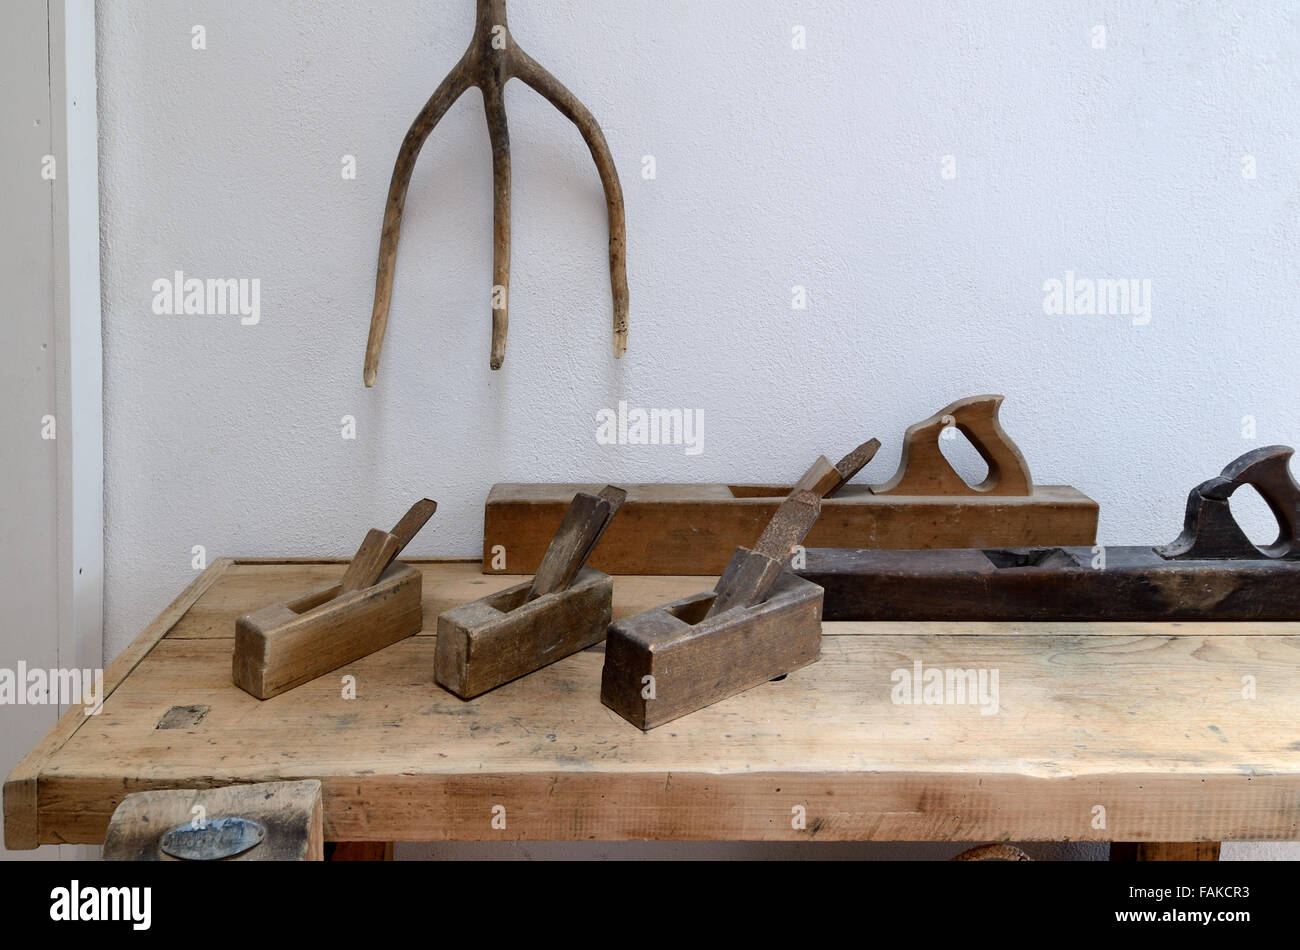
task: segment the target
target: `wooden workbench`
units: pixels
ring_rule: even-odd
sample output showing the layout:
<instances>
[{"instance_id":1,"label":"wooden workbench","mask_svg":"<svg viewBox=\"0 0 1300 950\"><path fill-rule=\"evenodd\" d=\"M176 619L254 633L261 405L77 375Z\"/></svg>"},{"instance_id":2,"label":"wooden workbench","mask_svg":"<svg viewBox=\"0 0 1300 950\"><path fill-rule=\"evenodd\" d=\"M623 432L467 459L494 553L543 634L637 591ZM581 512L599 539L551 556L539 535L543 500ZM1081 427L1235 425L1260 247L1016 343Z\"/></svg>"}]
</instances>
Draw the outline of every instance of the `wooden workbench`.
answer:
<instances>
[{"instance_id":1,"label":"wooden workbench","mask_svg":"<svg viewBox=\"0 0 1300 950\"><path fill-rule=\"evenodd\" d=\"M103 714L69 713L16 768L3 788L7 846L102 842L109 818L126 793L144 790L318 777L324 785L326 838L337 841L652 839L827 840L1087 840L1145 842L1300 839L1300 623L1191 624L827 623L820 662L643 735L599 703L602 647L592 648L466 704L434 684L434 631L439 611L517 582L513 577L480 575L478 563L414 562L424 570L424 633L273 699L259 702L230 683L234 617L341 576L343 562L224 560L211 565L108 669ZM977 707L891 703L891 671L924 667L997 669L1000 711L983 716ZM618 577L614 616L626 615L713 585L705 577ZM342 675L356 676L356 699L343 699ZM1243 698L1243 677L1254 677L1256 699ZM806 810L805 828L792 827L798 805Z\"/></svg>"}]
</instances>

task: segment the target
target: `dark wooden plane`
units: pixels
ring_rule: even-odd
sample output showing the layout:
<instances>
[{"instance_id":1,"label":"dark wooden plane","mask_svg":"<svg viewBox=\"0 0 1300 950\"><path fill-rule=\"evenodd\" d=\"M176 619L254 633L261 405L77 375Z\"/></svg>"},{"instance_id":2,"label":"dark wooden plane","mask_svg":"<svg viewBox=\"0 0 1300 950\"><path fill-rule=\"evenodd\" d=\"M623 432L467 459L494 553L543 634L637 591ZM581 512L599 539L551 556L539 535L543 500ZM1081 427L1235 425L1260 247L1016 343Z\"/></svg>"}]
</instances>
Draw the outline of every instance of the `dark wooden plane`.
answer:
<instances>
[{"instance_id":1,"label":"dark wooden plane","mask_svg":"<svg viewBox=\"0 0 1300 950\"><path fill-rule=\"evenodd\" d=\"M1119 546L917 550L807 549L804 566L794 573L823 587L825 620L1087 621L1092 620L1300 620L1300 551L1296 531L1300 518L1300 487L1288 471L1291 447L1273 445L1246 453L1189 494L1183 531L1173 543L1161 546ZM1274 513L1281 528L1276 542L1261 548L1249 540L1231 513L1228 499L1243 485L1253 485Z\"/></svg>"}]
</instances>

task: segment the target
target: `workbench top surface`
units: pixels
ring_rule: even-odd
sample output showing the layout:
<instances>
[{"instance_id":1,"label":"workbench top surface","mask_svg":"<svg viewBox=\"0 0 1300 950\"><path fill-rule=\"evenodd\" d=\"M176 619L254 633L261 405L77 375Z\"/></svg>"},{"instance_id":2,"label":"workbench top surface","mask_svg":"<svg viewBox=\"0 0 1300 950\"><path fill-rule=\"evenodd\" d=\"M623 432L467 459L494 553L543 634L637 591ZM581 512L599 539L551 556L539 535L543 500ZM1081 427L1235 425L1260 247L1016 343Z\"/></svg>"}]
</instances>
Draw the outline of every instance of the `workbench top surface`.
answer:
<instances>
[{"instance_id":1,"label":"workbench top surface","mask_svg":"<svg viewBox=\"0 0 1300 950\"><path fill-rule=\"evenodd\" d=\"M235 617L339 579L345 562L222 560L211 565L106 671L107 700L100 715L67 714L10 775L3 797L8 846L101 842L114 807L131 791L315 778L324 782L326 839L348 841L649 839L746 840L1061 840L1190 841L1300 840L1300 623L826 623L820 662L643 734L600 703L603 645L591 648L467 703L434 684L434 633L439 612L518 583L519 577L481 575L478 562L407 561L424 570L422 633L270 700L260 701L231 685ZM918 662L924 669L997 671L997 705L896 703L899 680L911 681ZM713 586L713 577L616 577L614 617L626 616ZM345 698L345 676L355 677L355 698Z\"/></svg>"}]
</instances>

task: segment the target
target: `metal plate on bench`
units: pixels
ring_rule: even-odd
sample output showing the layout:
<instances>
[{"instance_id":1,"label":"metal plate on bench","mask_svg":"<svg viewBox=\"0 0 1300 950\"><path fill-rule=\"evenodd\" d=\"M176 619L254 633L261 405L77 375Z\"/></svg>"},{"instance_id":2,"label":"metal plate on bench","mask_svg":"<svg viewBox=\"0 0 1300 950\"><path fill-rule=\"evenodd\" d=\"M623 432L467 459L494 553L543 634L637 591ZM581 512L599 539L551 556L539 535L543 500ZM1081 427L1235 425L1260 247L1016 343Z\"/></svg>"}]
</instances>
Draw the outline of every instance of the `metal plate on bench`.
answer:
<instances>
[{"instance_id":1,"label":"metal plate on bench","mask_svg":"<svg viewBox=\"0 0 1300 950\"><path fill-rule=\"evenodd\" d=\"M256 822L236 817L225 817L199 824L192 823L175 828L162 837L161 846L163 852L180 860L203 861L220 860L241 854L260 844L265 839L265 829Z\"/></svg>"}]
</instances>

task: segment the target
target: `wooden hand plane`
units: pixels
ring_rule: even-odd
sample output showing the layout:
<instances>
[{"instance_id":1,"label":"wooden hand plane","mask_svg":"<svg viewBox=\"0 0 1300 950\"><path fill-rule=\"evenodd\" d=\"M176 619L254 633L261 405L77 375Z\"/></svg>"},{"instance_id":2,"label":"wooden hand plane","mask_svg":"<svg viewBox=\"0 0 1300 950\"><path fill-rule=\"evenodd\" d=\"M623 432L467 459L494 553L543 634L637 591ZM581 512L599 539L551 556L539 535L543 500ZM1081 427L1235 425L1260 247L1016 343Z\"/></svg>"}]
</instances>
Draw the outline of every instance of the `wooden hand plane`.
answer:
<instances>
[{"instance_id":1,"label":"wooden hand plane","mask_svg":"<svg viewBox=\"0 0 1300 950\"><path fill-rule=\"evenodd\" d=\"M1300 487L1288 470L1292 447L1271 446L1246 453L1189 493L1183 531L1173 543L1157 546L971 548L946 550L857 550L808 548L799 576L824 587L826 620L1093 621L1300 620L1300 548L1296 530L1300 519ZM1276 517L1280 528L1276 541L1260 548L1250 541L1233 517L1228 499L1243 485L1254 486Z\"/></svg>"},{"instance_id":2,"label":"wooden hand plane","mask_svg":"<svg viewBox=\"0 0 1300 950\"><path fill-rule=\"evenodd\" d=\"M604 640L612 613L613 582L610 576L583 566L627 496L624 490L608 485L596 495L578 493L572 501L533 579L444 613L438 618L435 675L437 682L463 699L470 699Z\"/></svg>"},{"instance_id":3,"label":"wooden hand plane","mask_svg":"<svg viewBox=\"0 0 1300 950\"><path fill-rule=\"evenodd\" d=\"M738 547L714 589L616 622L608 630L601 688L602 703L645 731L812 663L820 654L822 592L818 587L787 572L791 550L803 540L820 513L821 497L813 490L801 490L783 502L753 549Z\"/></svg>"},{"instance_id":4,"label":"wooden hand plane","mask_svg":"<svg viewBox=\"0 0 1300 950\"><path fill-rule=\"evenodd\" d=\"M424 498L413 506L391 531L370 530L340 581L285 603L271 605L237 619L232 667L234 684L259 699L268 699L421 631L422 571L395 560L437 509L436 502Z\"/></svg>"},{"instance_id":5,"label":"wooden hand plane","mask_svg":"<svg viewBox=\"0 0 1300 950\"><path fill-rule=\"evenodd\" d=\"M848 484L873 458L881 443L871 438L834 465L821 456L795 485L711 484L628 484L627 505L593 561L595 567L613 574L717 575L735 550L755 537L791 493L810 489L823 498L822 514L808 539L809 546L871 548L941 548L1017 545L1091 545L1095 540L1098 504L1069 486L1034 485L1024 456L1003 429L997 416L1004 397L990 394L959 400L904 433L900 468L890 480L878 485ZM574 491L591 492L598 486L575 484L500 484L493 486L485 507L483 572L520 573L535 570ZM969 486L944 458L939 442L947 429L963 432L988 465L988 478ZM504 565L497 555L507 550Z\"/></svg>"}]
</instances>

